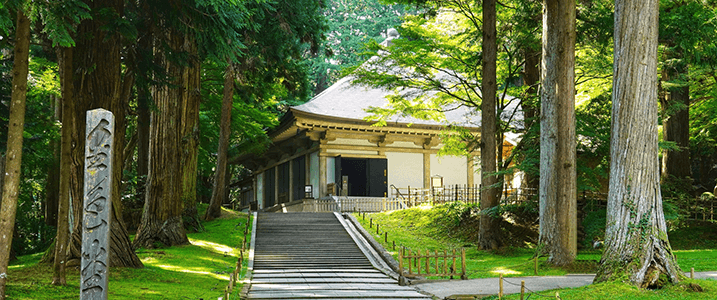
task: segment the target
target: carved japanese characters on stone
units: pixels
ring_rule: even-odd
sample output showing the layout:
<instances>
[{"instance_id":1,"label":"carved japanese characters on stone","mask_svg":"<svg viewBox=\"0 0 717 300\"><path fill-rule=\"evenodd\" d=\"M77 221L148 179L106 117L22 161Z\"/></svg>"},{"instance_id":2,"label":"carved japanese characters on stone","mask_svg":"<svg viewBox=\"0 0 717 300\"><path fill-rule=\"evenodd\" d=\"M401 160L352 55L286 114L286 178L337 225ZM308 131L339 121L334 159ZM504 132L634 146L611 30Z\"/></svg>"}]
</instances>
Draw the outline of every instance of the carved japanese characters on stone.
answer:
<instances>
[{"instance_id":1,"label":"carved japanese characters on stone","mask_svg":"<svg viewBox=\"0 0 717 300\"><path fill-rule=\"evenodd\" d=\"M112 162L114 123L114 117L111 112L103 109L97 109L87 112L86 130L87 134L85 148L85 177L83 215L82 255L81 264L81 299L107 299L109 255L109 238L111 202Z\"/></svg>"}]
</instances>

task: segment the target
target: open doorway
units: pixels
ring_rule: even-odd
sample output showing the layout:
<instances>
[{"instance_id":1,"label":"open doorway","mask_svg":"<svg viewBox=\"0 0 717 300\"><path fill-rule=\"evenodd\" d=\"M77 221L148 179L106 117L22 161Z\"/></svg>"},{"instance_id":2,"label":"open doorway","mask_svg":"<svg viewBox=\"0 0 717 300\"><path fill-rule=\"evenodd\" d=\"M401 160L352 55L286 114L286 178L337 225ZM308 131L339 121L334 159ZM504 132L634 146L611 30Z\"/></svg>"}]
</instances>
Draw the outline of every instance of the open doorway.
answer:
<instances>
[{"instance_id":1,"label":"open doorway","mask_svg":"<svg viewBox=\"0 0 717 300\"><path fill-rule=\"evenodd\" d=\"M385 197L388 189L387 184L387 159L353 158L344 158L340 156L335 159L336 173L336 182L341 186L343 177L347 177L347 192L348 196Z\"/></svg>"}]
</instances>

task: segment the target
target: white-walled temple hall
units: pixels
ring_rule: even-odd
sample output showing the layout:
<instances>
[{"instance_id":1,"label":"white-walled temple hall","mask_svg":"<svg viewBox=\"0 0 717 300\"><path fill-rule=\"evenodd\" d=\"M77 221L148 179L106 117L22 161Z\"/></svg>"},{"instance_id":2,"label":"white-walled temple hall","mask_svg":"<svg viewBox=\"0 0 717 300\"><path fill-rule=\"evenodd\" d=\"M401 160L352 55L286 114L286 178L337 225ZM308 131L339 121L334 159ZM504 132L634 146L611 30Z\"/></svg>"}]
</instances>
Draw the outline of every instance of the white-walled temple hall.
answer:
<instances>
[{"instance_id":1,"label":"white-walled temple hall","mask_svg":"<svg viewBox=\"0 0 717 300\"><path fill-rule=\"evenodd\" d=\"M474 186L480 183L478 152L468 156L439 156L438 152L442 145L440 137L447 125L461 126L477 136L480 130L479 121L481 117L467 107L458 107L446 113L446 122L442 123L400 116L392 117L385 126L375 126L364 118L370 115L365 110L371 107L384 107L388 104L385 97L391 93L384 90L351 85L350 78L344 78L305 104L293 107L281 120L281 124L270 133L273 144L263 155L244 155L239 162L252 171L252 179L245 182L242 204L256 202L258 210L306 198L318 199L331 195L374 197L389 197L393 190L411 188L431 188L434 177L440 179L440 185Z\"/></svg>"}]
</instances>

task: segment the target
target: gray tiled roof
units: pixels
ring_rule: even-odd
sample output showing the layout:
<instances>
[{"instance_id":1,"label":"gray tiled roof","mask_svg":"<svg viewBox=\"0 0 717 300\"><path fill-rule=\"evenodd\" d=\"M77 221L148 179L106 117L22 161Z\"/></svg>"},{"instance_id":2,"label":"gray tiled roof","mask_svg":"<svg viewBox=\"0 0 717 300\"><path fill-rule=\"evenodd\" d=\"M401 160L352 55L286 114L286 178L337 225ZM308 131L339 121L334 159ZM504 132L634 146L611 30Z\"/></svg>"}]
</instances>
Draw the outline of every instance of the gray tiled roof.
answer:
<instances>
[{"instance_id":1,"label":"gray tiled roof","mask_svg":"<svg viewBox=\"0 0 717 300\"><path fill-rule=\"evenodd\" d=\"M292 108L294 110L318 115L357 120L362 120L371 114L365 111L371 107L387 107L389 101L384 97L395 94L393 92L378 88L352 85L352 77L345 77L306 103ZM452 124L467 127L480 127L480 113L469 107L453 104L453 110L445 112L446 120L443 122L438 122L431 120L423 120L407 116L395 115L390 118L389 123L396 122L406 124L435 125L445 125Z\"/></svg>"},{"instance_id":2,"label":"gray tiled roof","mask_svg":"<svg viewBox=\"0 0 717 300\"><path fill-rule=\"evenodd\" d=\"M292 108L292 110L323 116L327 116L345 119L362 120L370 115L366 110L371 107L388 107L389 103L385 96L393 95L394 92L379 88L362 86L352 84L353 78L349 76L343 78L306 103ZM446 119L441 122L418 119L410 116L396 115L391 117L388 123L414 124L433 126L450 125L457 125L465 127L480 128L480 111L471 107L457 104L450 104L450 107L444 107ZM522 115L516 98L503 113L504 120L510 117L509 112L519 109L513 118L513 122L522 120ZM513 124L522 128L522 124Z\"/></svg>"}]
</instances>

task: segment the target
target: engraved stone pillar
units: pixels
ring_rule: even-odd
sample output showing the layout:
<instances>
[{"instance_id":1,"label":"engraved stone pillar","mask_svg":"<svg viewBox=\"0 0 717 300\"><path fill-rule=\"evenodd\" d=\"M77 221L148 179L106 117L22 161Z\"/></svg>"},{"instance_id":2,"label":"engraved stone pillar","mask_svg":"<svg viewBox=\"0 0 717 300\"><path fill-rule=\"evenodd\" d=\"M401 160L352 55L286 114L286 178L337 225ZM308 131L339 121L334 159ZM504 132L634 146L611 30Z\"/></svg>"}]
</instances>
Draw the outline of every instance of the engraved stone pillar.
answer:
<instances>
[{"instance_id":1,"label":"engraved stone pillar","mask_svg":"<svg viewBox=\"0 0 717 300\"><path fill-rule=\"evenodd\" d=\"M109 249L109 239L111 200L112 164L114 125L114 117L112 113L103 109L95 109L87 113L86 123L85 168L84 202L83 207L83 220L80 299L84 300L95 299L107 299L108 295Z\"/></svg>"}]
</instances>

